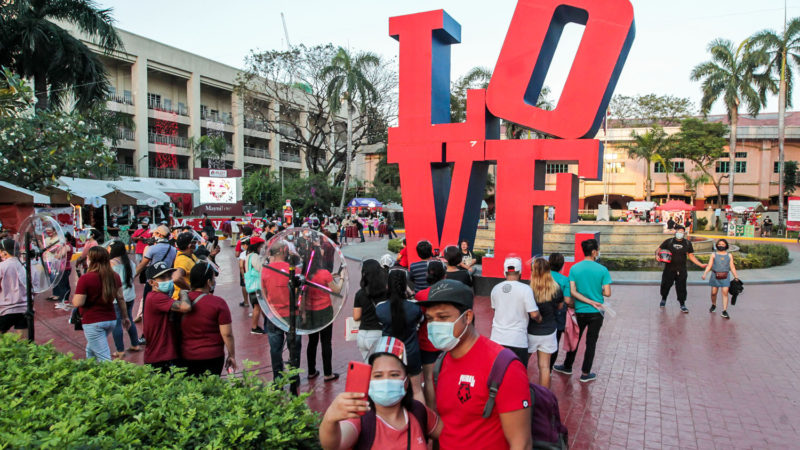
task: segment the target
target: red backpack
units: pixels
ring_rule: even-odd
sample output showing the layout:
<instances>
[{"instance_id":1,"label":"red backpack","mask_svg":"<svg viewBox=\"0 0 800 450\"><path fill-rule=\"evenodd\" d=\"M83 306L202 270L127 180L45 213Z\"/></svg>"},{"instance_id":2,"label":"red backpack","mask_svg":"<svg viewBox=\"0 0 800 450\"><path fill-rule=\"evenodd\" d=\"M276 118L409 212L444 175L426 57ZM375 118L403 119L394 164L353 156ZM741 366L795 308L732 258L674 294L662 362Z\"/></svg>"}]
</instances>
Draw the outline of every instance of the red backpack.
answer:
<instances>
[{"instance_id":1,"label":"red backpack","mask_svg":"<svg viewBox=\"0 0 800 450\"><path fill-rule=\"evenodd\" d=\"M531 433L534 449L561 450L568 448L568 431L565 425L560 421L560 412L557 399L553 392L542 386L533 383L529 383L531 399ZM489 398L486 403L483 414L483 418L489 418L495 405L495 399L507 369L511 362L518 358L511 350L504 348L496 357L491 369L487 382L489 390ZM434 369L434 383L438 382L438 376L441 370L445 352L436 361Z\"/></svg>"}]
</instances>

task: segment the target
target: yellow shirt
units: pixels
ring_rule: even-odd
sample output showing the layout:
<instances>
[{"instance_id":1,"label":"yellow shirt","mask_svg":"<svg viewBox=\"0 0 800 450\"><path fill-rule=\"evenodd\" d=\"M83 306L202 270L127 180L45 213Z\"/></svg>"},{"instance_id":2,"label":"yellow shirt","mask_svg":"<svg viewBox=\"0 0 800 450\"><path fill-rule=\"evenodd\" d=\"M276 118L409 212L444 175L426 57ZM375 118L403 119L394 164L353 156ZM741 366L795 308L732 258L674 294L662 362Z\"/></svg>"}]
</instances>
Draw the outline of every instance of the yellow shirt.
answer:
<instances>
[{"instance_id":1,"label":"yellow shirt","mask_svg":"<svg viewBox=\"0 0 800 450\"><path fill-rule=\"evenodd\" d=\"M189 275L191 270L197 262L197 257L193 254L189 256L180 252L176 257L174 263L173 267L177 269L183 269L185 273L184 277L184 281L188 284L190 283ZM180 289L176 284L175 289L173 296L173 299L178 300L179 296Z\"/></svg>"}]
</instances>

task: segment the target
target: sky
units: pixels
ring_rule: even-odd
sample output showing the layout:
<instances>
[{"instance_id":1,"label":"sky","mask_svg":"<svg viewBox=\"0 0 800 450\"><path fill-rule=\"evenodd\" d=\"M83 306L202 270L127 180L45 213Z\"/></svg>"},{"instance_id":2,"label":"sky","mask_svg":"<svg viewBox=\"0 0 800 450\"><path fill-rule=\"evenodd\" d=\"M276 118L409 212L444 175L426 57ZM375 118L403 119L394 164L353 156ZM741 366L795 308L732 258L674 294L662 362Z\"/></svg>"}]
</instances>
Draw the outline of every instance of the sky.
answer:
<instances>
[{"instance_id":1,"label":"sky","mask_svg":"<svg viewBox=\"0 0 800 450\"><path fill-rule=\"evenodd\" d=\"M388 36L388 17L439 9L443 9L461 25L462 42L452 46L452 81L476 66L494 68L517 0L494 0L487 2L468 0L423 1L347 0L330 1L316 0L230 0L223 2L208 0L117 0L98 2L104 7L111 7L118 28L242 69L245 58L253 50L287 49L287 44L281 19L284 13L291 45L331 43L355 50L371 51L396 61L398 42ZM800 0L632 0L636 27L636 37L614 94L631 95L655 93L691 98L698 109L701 96L700 83L690 81L692 67L709 59L707 45L716 38L730 39L736 44L756 32L766 28L782 31L785 2L789 18L800 16ZM551 99L557 102L583 27L572 25L566 28L545 83L553 91ZM762 112L777 112L777 99L773 95ZM718 101L711 113L725 113L724 106ZM799 107L800 93L794 92L793 103Z\"/></svg>"}]
</instances>

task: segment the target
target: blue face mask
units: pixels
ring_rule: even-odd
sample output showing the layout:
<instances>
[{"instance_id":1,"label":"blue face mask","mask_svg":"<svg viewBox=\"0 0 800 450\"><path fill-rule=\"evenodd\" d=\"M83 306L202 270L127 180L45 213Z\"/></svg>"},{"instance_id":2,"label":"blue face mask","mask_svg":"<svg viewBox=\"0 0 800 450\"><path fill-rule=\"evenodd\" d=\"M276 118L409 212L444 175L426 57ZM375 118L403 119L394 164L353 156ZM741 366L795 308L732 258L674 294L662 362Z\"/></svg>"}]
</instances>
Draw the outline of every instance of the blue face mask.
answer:
<instances>
[{"instance_id":1,"label":"blue face mask","mask_svg":"<svg viewBox=\"0 0 800 450\"><path fill-rule=\"evenodd\" d=\"M431 321L427 323L428 337L434 347L442 351L447 352L451 350L457 346L461 338L466 331L467 327L465 327L460 336L455 338L454 333L454 324L465 314L463 313L453 322L435 322Z\"/></svg>"},{"instance_id":2,"label":"blue face mask","mask_svg":"<svg viewBox=\"0 0 800 450\"><path fill-rule=\"evenodd\" d=\"M170 296L173 294L174 290L174 284L172 280L167 280L169 281L164 281L158 282L158 290L161 292L166 294Z\"/></svg>"},{"instance_id":3,"label":"blue face mask","mask_svg":"<svg viewBox=\"0 0 800 450\"><path fill-rule=\"evenodd\" d=\"M370 381L368 396L376 403L382 406L387 407L395 405L400 402L406 393L405 384L405 379L375 379Z\"/></svg>"}]
</instances>

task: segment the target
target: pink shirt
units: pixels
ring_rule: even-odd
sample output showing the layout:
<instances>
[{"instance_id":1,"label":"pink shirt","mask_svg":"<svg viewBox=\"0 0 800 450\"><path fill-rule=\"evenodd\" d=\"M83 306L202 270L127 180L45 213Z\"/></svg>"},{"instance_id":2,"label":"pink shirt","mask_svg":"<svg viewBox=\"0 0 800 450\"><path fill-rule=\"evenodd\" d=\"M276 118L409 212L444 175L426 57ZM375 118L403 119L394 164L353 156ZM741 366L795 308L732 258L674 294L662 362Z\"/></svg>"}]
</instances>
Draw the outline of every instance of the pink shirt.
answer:
<instances>
[{"instance_id":1,"label":"pink shirt","mask_svg":"<svg viewBox=\"0 0 800 450\"><path fill-rule=\"evenodd\" d=\"M25 313L27 306L25 276L25 269L17 258L10 258L0 263L0 316L18 313Z\"/></svg>"}]
</instances>

